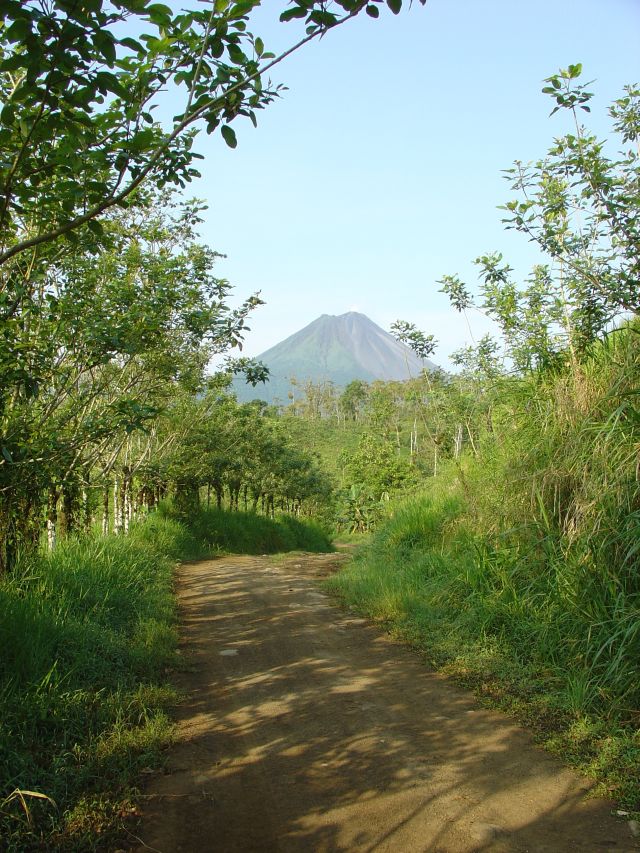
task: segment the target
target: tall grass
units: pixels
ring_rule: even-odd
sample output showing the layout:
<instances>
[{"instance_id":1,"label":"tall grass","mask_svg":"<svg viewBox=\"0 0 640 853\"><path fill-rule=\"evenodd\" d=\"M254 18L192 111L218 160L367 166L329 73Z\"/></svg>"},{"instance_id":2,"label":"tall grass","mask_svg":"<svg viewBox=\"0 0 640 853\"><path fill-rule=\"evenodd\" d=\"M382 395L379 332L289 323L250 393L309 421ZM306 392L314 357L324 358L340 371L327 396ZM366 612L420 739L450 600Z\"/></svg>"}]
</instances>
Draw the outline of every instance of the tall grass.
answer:
<instances>
[{"instance_id":1,"label":"tall grass","mask_svg":"<svg viewBox=\"0 0 640 853\"><path fill-rule=\"evenodd\" d=\"M640 336L634 326L616 333L598 347L578 372L513 382L503 389L492 413L492 423L481 444L479 456L450 467L431 483L426 494L400 505L353 564L328 583L349 603L383 620L425 650L431 660L517 707L530 721L535 719L565 755L573 752L633 808L638 807L640 688L640 493L638 451L640 444Z\"/></svg>"},{"instance_id":2,"label":"tall grass","mask_svg":"<svg viewBox=\"0 0 640 853\"><path fill-rule=\"evenodd\" d=\"M273 519L251 512L231 512L215 509L204 510L188 520L189 530L204 549L249 554L273 553L296 550L319 552L332 550L331 541L321 526L308 520L301 521L291 515L280 515Z\"/></svg>"},{"instance_id":3,"label":"tall grass","mask_svg":"<svg viewBox=\"0 0 640 853\"><path fill-rule=\"evenodd\" d=\"M22 565L0 585L0 647L0 712L3 720L0 730L0 830L6 850L57 849L90 849L101 829L111 825L113 816L129 807L126 793L129 780L154 759L153 753L169 739L171 729L165 712L174 695L163 683L163 673L172 660L175 641L172 571L174 560L136 530L131 537L65 542L53 553ZM154 524L165 544L180 527L167 518ZM45 794L48 799L11 795L18 790Z\"/></svg>"},{"instance_id":4,"label":"tall grass","mask_svg":"<svg viewBox=\"0 0 640 853\"><path fill-rule=\"evenodd\" d=\"M173 731L167 713L177 697L166 682L167 669L175 663L176 632L173 569L178 560L196 558L223 551L261 553L295 549L326 550L331 546L320 529L287 517L271 520L238 513L204 512L191 519L189 527L166 508L134 527L128 537L103 537L61 543L54 553L21 563L13 574L0 582L0 849L8 851L53 850L90 850L101 844L127 844L118 834L124 818L132 813L131 789L142 769L155 766Z\"/></svg>"}]
</instances>

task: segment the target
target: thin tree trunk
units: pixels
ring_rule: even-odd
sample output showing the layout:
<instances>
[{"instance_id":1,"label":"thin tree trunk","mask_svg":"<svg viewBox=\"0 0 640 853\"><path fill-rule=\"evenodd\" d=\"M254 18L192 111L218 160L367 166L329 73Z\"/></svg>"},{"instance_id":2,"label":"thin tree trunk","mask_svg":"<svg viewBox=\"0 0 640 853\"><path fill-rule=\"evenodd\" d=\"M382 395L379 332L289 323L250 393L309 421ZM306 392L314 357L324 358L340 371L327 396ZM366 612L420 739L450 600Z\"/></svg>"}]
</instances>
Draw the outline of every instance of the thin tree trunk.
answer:
<instances>
[{"instance_id":1,"label":"thin tree trunk","mask_svg":"<svg viewBox=\"0 0 640 853\"><path fill-rule=\"evenodd\" d=\"M457 459L459 458L462 448L463 429L462 424L458 424L456 428L455 440L454 441L454 458Z\"/></svg>"},{"instance_id":2,"label":"thin tree trunk","mask_svg":"<svg viewBox=\"0 0 640 853\"><path fill-rule=\"evenodd\" d=\"M67 482L62 484L61 492L62 506L62 511L59 517L61 538L66 538L75 530L75 510L76 512L75 490L73 486Z\"/></svg>"},{"instance_id":3,"label":"thin tree trunk","mask_svg":"<svg viewBox=\"0 0 640 853\"><path fill-rule=\"evenodd\" d=\"M131 516L131 481L126 477L123 481L123 493L122 497L123 529L125 534L128 534L130 526Z\"/></svg>"},{"instance_id":4,"label":"thin tree trunk","mask_svg":"<svg viewBox=\"0 0 640 853\"><path fill-rule=\"evenodd\" d=\"M47 543L49 551L53 551L56 545L57 527L57 513L58 491L54 486L49 489L47 509Z\"/></svg>"},{"instance_id":5,"label":"thin tree trunk","mask_svg":"<svg viewBox=\"0 0 640 853\"><path fill-rule=\"evenodd\" d=\"M113 513L114 523L113 528L116 535L120 535L122 528L122 519L120 505L120 497L121 485L118 477L116 476L114 480L113 495Z\"/></svg>"},{"instance_id":6,"label":"thin tree trunk","mask_svg":"<svg viewBox=\"0 0 640 853\"><path fill-rule=\"evenodd\" d=\"M467 432L471 446L475 457L476 455L477 457L477 451L473 437L472 432L469 426L468 421L466 424Z\"/></svg>"},{"instance_id":7,"label":"thin tree trunk","mask_svg":"<svg viewBox=\"0 0 640 853\"><path fill-rule=\"evenodd\" d=\"M92 517L89 490L88 485L84 485L82 491L82 518L83 528L86 533L90 532L92 521Z\"/></svg>"},{"instance_id":8,"label":"thin tree trunk","mask_svg":"<svg viewBox=\"0 0 640 853\"><path fill-rule=\"evenodd\" d=\"M102 534L106 537L109 533L110 524L109 521L109 487L107 484L103 489L103 501L102 524Z\"/></svg>"}]
</instances>

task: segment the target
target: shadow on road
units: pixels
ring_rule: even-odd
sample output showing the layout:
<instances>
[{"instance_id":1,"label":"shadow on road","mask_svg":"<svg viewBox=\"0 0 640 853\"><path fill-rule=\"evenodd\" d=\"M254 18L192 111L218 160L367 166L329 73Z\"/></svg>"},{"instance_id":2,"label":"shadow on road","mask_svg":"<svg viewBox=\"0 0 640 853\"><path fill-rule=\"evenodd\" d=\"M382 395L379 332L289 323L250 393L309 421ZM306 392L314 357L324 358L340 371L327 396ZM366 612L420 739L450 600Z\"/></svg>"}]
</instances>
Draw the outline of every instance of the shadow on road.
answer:
<instances>
[{"instance_id":1,"label":"shadow on road","mask_svg":"<svg viewBox=\"0 0 640 853\"><path fill-rule=\"evenodd\" d=\"M312 581L327 557L315 556L276 566L261 558L228 558L184 567L181 582L182 646L192 665L179 679L189 698L178 710L182 741L172 753L167 774L152 781L143 826L144 843L162 853L211 851L247 853L254 851L379 851L461 853L473 851L628 851L636 849L627 826L609 816L610 803L584 799L587 785L531 744L526 732L499 714L477 708L471 696L428 671L412 653L364 622L337 609Z\"/></svg>"}]
</instances>

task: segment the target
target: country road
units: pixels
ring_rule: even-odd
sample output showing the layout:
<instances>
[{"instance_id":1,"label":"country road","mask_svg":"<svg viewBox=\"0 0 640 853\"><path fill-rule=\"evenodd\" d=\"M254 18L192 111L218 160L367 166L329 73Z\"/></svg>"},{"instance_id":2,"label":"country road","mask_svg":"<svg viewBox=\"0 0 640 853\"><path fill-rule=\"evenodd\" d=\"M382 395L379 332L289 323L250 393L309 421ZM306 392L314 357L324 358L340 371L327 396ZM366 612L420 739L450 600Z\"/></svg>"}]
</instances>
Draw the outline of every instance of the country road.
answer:
<instances>
[{"instance_id":1,"label":"country road","mask_svg":"<svg viewBox=\"0 0 640 853\"><path fill-rule=\"evenodd\" d=\"M343 611L318 589L317 579L335 566L337 555L294 556L279 563L265 557L229 557L182 566L179 577L182 654L189 665L177 680L188 697L179 710L179 741L170 754L167 772L151 778L146 794L140 843L131 850L194 853L336 853L340 851L411 853L547 853L638 850L627 824L611 817L611 803L585 798L588 784L532 745L527 733L499 713L481 709L469 694L429 671L415 654L365 622Z\"/></svg>"}]
</instances>

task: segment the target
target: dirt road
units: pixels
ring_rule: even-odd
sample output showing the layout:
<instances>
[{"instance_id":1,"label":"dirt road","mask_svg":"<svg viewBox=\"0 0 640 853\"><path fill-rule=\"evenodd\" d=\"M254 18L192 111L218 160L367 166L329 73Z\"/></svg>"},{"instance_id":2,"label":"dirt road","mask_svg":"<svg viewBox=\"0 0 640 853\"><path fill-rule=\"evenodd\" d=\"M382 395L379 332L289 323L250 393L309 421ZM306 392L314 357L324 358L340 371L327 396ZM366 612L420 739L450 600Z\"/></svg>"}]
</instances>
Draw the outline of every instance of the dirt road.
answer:
<instances>
[{"instance_id":1,"label":"dirt road","mask_svg":"<svg viewBox=\"0 0 640 853\"><path fill-rule=\"evenodd\" d=\"M179 713L181 742L172 750L168 771L150 782L139 850L166 853L278 853L357 851L361 853L468 853L474 851L547 853L638 850L627 824L610 817L611 803L584 799L588 784L532 746L527 733L498 713L482 710L468 694L428 671L413 653L337 607L319 590L315 579L335 563L335 555L303 556L276 565L267 558L231 557L183 566L180 578L183 654L194 664L179 683L189 696Z\"/></svg>"}]
</instances>

